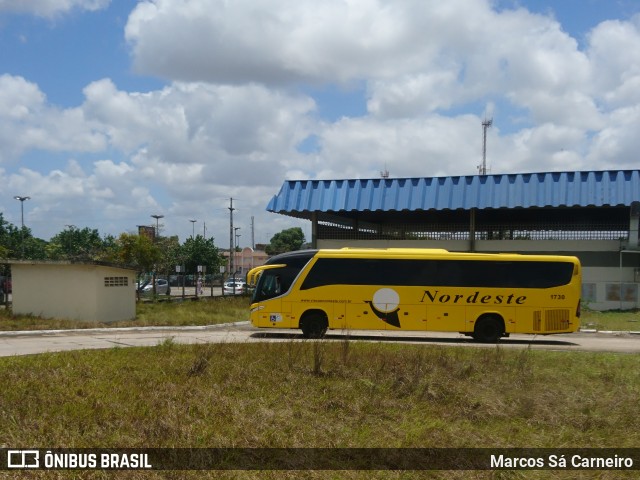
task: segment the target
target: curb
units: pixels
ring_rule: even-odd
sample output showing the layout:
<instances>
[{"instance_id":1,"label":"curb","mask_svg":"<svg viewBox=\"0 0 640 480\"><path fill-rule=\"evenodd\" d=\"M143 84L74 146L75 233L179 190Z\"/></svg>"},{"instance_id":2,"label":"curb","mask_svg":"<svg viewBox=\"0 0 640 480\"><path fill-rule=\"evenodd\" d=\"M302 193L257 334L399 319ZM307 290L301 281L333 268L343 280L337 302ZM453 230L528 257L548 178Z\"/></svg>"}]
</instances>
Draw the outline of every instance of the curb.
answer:
<instances>
[{"instance_id":1,"label":"curb","mask_svg":"<svg viewBox=\"0 0 640 480\"><path fill-rule=\"evenodd\" d=\"M597 333L611 335L618 335L625 334L636 335L640 335L640 331L610 331L612 330L606 331L601 331L594 329L581 329L576 333Z\"/></svg>"},{"instance_id":2,"label":"curb","mask_svg":"<svg viewBox=\"0 0 640 480\"><path fill-rule=\"evenodd\" d=\"M164 326L138 327L123 327L109 328L105 327L101 328L81 329L40 330L14 331L0 331L0 337L39 335L74 334L79 334L124 332L147 331L195 331L221 328L231 326L238 326L247 325L250 321L238 321L240 322L227 323L199 326L184 326L180 327Z\"/></svg>"}]
</instances>

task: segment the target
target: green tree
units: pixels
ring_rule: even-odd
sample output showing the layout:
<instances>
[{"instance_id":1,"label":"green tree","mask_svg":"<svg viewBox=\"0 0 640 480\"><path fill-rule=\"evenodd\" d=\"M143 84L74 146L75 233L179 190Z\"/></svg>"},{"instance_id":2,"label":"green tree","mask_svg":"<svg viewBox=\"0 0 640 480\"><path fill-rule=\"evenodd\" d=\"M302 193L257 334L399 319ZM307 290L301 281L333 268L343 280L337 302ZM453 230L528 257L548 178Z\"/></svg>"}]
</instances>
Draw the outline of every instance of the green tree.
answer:
<instances>
[{"instance_id":1,"label":"green tree","mask_svg":"<svg viewBox=\"0 0 640 480\"><path fill-rule=\"evenodd\" d=\"M0 247L2 250L2 258L16 258L20 256L20 230L12 224L6 221L3 217L2 213L0 213Z\"/></svg>"},{"instance_id":2,"label":"green tree","mask_svg":"<svg viewBox=\"0 0 640 480\"><path fill-rule=\"evenodd\" d=\"M0 212L0 248L1 256L5 258L40 260L47 258L45 248L47 244L44 240L33 237L31 230L26 227L20 228L6 221Z\"/></svg>"},{"instance_id":3,"label":"green tree","mask_svg":"<svg viewBox=\"0 0 640 480\"><path fill-rule=\"evenodd\" d=\"M12 257L11 238L9 229L11 225L4 220L2 213L0 213L0 259ZM9 265L0 263L0 275L9 275L10 271Z\"/></svg>"},{"instance_id":4,"label":"green tree","mask_svg":"<svg viewBox=\"0 0 640 480\"><path fill-rule=\"evenodd\" d=\"M102 238L97 229L69 227L69 228L52 237L47 247L47 255L51 260L89 261L103 260L108 258L107 248L116 241L111 237Z\"/></svg>"},{"instance_id":5,"label":"green tree","mask_svg":"<svg viewBox=\"0 0 640 480\"><path fill-rule=\"evenodd\" d=\"M105 235L103 238L103 243L101 251L97 254L96 260L114 263L119 263L119 254L118 256L119 247L118 240L112 235Z\"/></svg>"},{"instance_id":6,"label":"green tree","mask_svg":"<svg viewBox=\"0 0 640 480\"><path fill-rule=\"evenodd\" d=\"M24 259L35 260L47 260L47 247L48 243L44 240L33 236L29 228L24 227L25 230L23 239L24 245Z\"/></svg>"},{"instance_id":7,"label":"green tree","mask_svg":"<svg viewBox=\"0 0 640 480\"><path fill-rule=\"evenodd\" d=\"M133 267L137 270L139 274L154 271L162 259L161 250L158 245L154 244L152 240L146 236L141 235L122 233L116 241L117 247L117 253L116 260L120 263Z\"/></svg>"},{"instance_id":8,"label":"green tree","mask_svg":"<svg viewBox=\"0 0 640 480\"><path fill-rule=\"evenodd\" d=\"M183 262L182 257L182 250L177 236L172 236L170 237L163 237L157 238L156 243L160 249L161 253L161 258L158 266L157 271L168 275L174 272L177 265L182 265Z\"/></svg>"},{"instance_id":9,"label":"green tree","mask_svg":"<svg viewBox=\"0 0 640 480\"><path fill-rule=\"evenodd\" d=\"M218 271L219 267L223 262L223 258L220 254L219 249L215 246L213 237L207 239L200 235L194 237L189 237L182 246L181 251L181 257L187 272L191 273L195 273L198 265L206 266L207 273L214 274Z\"/></svg>"},{"instance_id":10,"label":"green tree","mask_svg":"<svg viewBox=\"0 0 640 480\"><path fill-rule=\"evenodd\" d=\"M274 255L290 251L299 250L305 242L305 238L302 230L299 226L294 228L286 229L276 234L271 238L270 243L265 249L266 253L269 255Z\"/></svg>"}]
</instances>

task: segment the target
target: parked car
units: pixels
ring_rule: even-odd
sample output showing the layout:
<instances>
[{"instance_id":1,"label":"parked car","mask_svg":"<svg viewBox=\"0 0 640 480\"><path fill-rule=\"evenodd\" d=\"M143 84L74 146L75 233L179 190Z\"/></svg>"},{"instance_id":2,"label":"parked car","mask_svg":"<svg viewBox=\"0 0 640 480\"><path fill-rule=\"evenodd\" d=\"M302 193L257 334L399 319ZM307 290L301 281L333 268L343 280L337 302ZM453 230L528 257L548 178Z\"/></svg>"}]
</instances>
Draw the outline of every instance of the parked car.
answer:
<instances>
[{"instance_id":1,"label":"parked car","mask_svg":"<svg viewBox=\"0 0 640 480\"><path fill-rule=\"evenodd\" d=\"M156 279L156 294L161 295L165 294L170 296L170 287L168 281L165 279ZM144 295L149 295L153 294L153 286L152 282L145 283L147 284L142 284L139 288L139 292Z\"/></svg>"},{"instance_id":2,"label":"parked car","mask_svg":"<svg viewBox=\"0 0 640 480\"><path fill-rule=\"evenodd\" d=\"M246 293L246 282L239 280L233 280L231 281L227 281L224 285L224 294L231 294L231 295L235 294L237 295Z\"/></svg>"}]
</instances>

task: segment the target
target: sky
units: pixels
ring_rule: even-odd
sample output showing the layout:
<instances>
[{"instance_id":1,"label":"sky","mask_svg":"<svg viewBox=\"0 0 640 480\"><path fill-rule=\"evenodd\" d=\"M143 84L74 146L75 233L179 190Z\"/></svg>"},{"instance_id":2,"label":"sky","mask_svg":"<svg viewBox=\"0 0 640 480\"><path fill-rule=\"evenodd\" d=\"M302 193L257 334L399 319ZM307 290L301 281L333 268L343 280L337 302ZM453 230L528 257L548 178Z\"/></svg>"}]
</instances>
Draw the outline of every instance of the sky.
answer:
<instances>
[{"instance_id":1,"label":"sky","mask_svg":"<svg viewBox=\"0 0 640 480\"><path fill-rule=\"evenodd\" d=\"M487 131L486 162L488 174L640 168L640 0L117 0L0 0L0 211L6 221L21 225L21 204L13 196L31 196L23 204L25 225L38 237L46 240L70 226L96 228L103 234L136 233L138 225L156 225L152 215L164 215L159 224L162 235L176 235L183 241L194 233L214 237L216 246L228 249L230 242L229 205L232 197L239 247L266 242L284 228L301 227L310 241L310 223L265 211L285 180L377 178L386 170L391 178L476 175L482 162L483 120L493 120Z\"/></svg>"}]
</instances>

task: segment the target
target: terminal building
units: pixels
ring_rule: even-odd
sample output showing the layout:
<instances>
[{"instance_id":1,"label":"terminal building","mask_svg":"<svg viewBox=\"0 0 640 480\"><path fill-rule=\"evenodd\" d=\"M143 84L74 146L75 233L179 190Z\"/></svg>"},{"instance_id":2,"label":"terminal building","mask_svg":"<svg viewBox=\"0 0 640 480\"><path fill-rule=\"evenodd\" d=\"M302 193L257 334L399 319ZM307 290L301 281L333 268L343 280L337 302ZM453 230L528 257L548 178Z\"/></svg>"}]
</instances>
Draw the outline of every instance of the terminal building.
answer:
<instances>
[{"instance_id":1,"label":"terminal building","mask_svg":"<svg viewBox=\"0 0 640 480\"><path fill-rule=\"evenodd\" d=\"M640 281L640 250L638 232L640 217L640 170L608 170L603 171L554 172L435 177L286 181L267 206L268 211L311 221L312 248L373 247L380 248L399 247L444 248L451 251L531 253L576 255L583 265L583 304L594 310L639 308L638 288Z\"/></svg>"}]
</instances>

